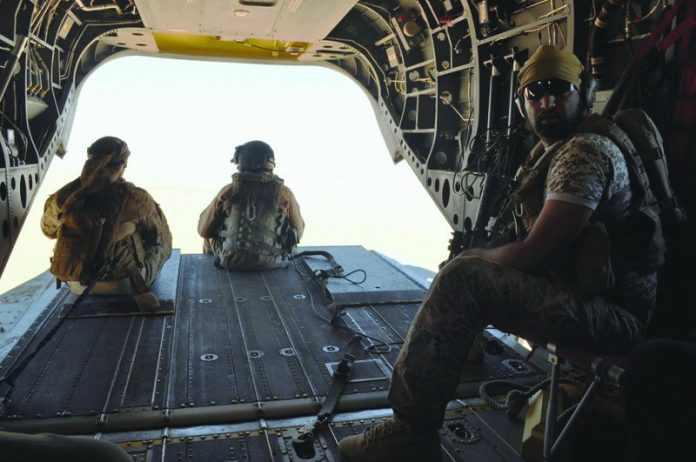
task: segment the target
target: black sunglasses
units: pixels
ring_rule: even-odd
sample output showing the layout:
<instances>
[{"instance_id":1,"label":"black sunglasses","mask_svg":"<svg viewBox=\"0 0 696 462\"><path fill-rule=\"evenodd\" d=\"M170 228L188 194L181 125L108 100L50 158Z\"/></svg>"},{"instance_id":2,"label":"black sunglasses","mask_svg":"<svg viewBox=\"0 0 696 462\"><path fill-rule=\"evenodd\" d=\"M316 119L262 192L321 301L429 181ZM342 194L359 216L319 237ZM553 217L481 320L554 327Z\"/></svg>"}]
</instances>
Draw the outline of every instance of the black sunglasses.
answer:
<instances>
[{"instance_id":1,"label":"black sunglasses","mask_svg":"<svg viewBox=\"0 0 696 462\"><path fill-rule=\"evenodd\" d=\"M531 83L524 88L523 93L526 100L531 100L536 101L541 99L545 94L549 94L555 97L562 97L568 92L577 89L573 83L560 79L551 79L549 80L544 80Z\"/></svg>"}]
</instances>

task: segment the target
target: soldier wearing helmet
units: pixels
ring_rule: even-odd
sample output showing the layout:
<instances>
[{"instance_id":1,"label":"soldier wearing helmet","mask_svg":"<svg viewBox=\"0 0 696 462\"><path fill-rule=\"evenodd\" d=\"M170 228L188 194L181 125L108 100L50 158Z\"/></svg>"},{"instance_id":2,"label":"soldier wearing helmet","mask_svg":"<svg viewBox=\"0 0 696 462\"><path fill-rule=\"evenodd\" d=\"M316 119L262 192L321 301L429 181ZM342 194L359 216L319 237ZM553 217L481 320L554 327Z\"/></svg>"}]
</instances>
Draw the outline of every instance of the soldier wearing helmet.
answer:
<instances>
[{"instance_id":1,"label":"soldier wearing helmet","mask_svg":"<svg viewBox=\"0 0 696 462\"><path fill-rule=\"evenodd\" d=\"M347 437L338 445L345 461L356 462L418 461L433 462L442 460L438 431L443 423L445 406L453 396L476 335L487 324L543 344L549 342L609 353L626 351L641 339L644 322L656 301L656 267L660 262L660 245L649 246L652 234L633 221L632 192L627 163L617 144L607 137L583 128L598 115L591 115L593 85L579 60L571 52L551 46L541 46L519 72L518 105L540 140L516 174L517 186L500 218L516 231L516 241L494 248L475 248L466 250L441 268L415 318L394 367L388 398L395 416L358 435ZM655 255L650 255L646 248L655 248Z\"/></svg>"},{"instance_id":2,"label":"soldier wearing helmet","mask_svg":"<svg viewBox=\"0 0 696 462\"><path fill-rule=\"evenodd\" d=\"M232 162L237 164L238 172L232 176L232 182L221 190L199 217L198 232L204 239L204 253L214 255L216 266L233 270L259 270L279 268L287 265L286 258L296 246L304 231L304 225L299 206L292 192L273 171L275 164L274 153L269 145L261 141L251 141L236 147Z\"/></svg>"}]
</instances>

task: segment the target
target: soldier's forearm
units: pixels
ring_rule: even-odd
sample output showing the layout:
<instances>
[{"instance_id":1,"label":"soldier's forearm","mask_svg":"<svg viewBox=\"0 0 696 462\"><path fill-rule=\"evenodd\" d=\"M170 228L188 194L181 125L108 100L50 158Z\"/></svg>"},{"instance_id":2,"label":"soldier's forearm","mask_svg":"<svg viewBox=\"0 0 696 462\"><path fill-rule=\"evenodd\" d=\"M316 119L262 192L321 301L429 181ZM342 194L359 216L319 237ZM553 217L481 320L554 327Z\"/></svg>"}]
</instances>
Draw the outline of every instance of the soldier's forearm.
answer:
<instances>
[{"instance_id":1,"label":"soldier's forearm","mask_svg":"<svg viewBox=\"0 0 696 462\"><path fill-rule=\"evenodd\" d=\"M201 213L198 224L198 232L201 237L206 238L212 238L220 221L220 217L219 217L215 210L209 207Z\"/></svg>"}]
</instances>

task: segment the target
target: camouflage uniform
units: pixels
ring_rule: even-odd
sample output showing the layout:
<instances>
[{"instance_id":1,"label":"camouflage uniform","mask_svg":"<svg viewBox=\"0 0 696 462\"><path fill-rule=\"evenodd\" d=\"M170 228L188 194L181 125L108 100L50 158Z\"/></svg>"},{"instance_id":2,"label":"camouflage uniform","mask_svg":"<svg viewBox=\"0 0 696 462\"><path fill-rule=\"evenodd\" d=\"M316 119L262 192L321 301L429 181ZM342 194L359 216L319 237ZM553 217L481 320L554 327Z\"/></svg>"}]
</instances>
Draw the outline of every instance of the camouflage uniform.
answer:
<instances>
[{"instance_id":1,"label":"camouflage uniform","mask_svg":"<svg viewBox=\"0 0 696 462\"><path fill-rule=\"evenodd\" d=\"M145 190L123 180L119 179L106 188L122 187L127 191L119 226L116 232L116 242L110 271L105 276L102 283L97 284L92 293L116 293L131 291L128 277L133 268L139 268L145 284L149 286L154 280L171 253L172 245L172 237L166 219L159 206ZM53 239L57 237L60 224L59 219L62 207L68 197L82 186L79 178L66 185L47 199L41 221L41 229L46 236ZM78 291L77 284L71 284L71 288Z\"/></svg>"},{"instance_id":2,"label":"camouflage uniform","mask_svg":"<svg viewBox=\"0 0 696 462\"><path fill-rule=\"evenodd\" d=\"M588 293L581 290L563 266L540 275L527 274L508 266L477 257L457 257L446 265L437 276L414 321L395 365L389 397L396 416L410 427L427 430L441 427L446 404L453 395L475 335L486 325L491 324L500 329L539 342L549 342L607 352L622 352L640 340L645 315L655 302L655 270L647 269L619 273L613 289L600 293ZM592 219L620 217L628 212L631 195L625 161L620 151L606 138L592 134L580 134L544 149L535 149L517 175L521 185L533 172L543 153L553 157L543 175L537 206L521 212L525 228L521 232L529 231L545 200L549 198L582 204L595 211ZM569 255L559 260L566 262L575 258Z\"/></svg>"},{"instance_id":3,"label":"camouflage uniform","mask_svg":"<svg viewBox=\"0 0 696 462\"><path fill-rule=\"evenodd\" d=\"M204 238L204 253L215 255L219 265L228 269L246 270L273 269L287 264L279 253L285 243L280 241L286 239L281 224L286 221L294 232L297 242L302 237L305 224L300 212L300 207L290 189L282 183L282 179L271 173L259 173L246 172L233 174L231 184L224 186L200 216L198 227L199 235ZM239 222L229 216L239 207L240 195L240 186L246 180L262 185L258 200L273 201L273 205L267 204L257 204L266 209L277 207L277 210L271 210L273 229L265 229L269 224L259 217L256 230L276 240L274 246L269 242L256 242L255 236L242 236L239 229ZM244 248L227 244L226 239L242 238L246 244ZM259 248L260 245L266 245L266 249ZM277 193L272 189L277 187ZM236 210L238 216L240 211Z\"/></svg>"}]
</instances>

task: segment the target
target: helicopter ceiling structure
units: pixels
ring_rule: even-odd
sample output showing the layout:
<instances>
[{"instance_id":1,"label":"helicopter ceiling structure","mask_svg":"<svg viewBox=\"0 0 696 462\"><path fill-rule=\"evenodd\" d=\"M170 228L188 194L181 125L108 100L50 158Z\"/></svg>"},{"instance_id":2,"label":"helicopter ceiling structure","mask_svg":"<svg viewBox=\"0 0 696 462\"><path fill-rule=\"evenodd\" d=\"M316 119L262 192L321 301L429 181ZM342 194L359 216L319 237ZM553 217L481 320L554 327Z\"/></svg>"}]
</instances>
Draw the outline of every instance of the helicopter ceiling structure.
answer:
<instances>
[{"instance_id":1,"label":"helicopter ceiling structure","mask_svg":"<svg viewBox=\"0 0 696 462\"><path fill-rule=\"evenodd\" d=\"M368 95L393 160L407 162L457 234L455 238L476 242L488 232L495 192L505 187L518 163L523 136L514 103L517 71L531 52L541 44L565 45L590 61L592 72L600 82L599 100L605 99L631 56L631 51L671 2L666 0L588 2L569 0L174 0L0 0L0 201L0 271L5 266L37 190L55 155L64 156L81 84L104 61L127 54L165 55L222 60L326 65L349 75Z\"/></svg>"}]
</instances>

